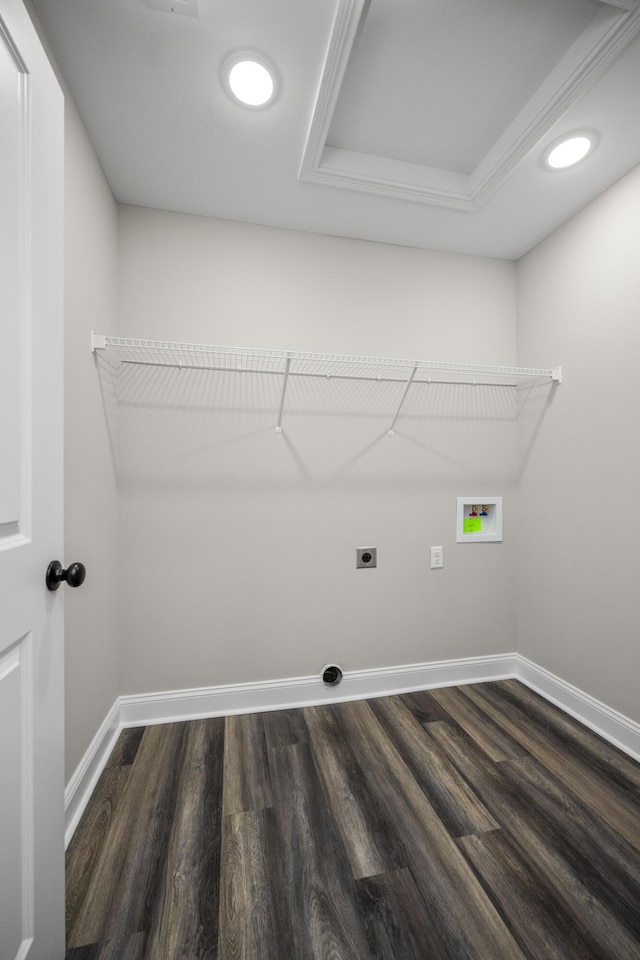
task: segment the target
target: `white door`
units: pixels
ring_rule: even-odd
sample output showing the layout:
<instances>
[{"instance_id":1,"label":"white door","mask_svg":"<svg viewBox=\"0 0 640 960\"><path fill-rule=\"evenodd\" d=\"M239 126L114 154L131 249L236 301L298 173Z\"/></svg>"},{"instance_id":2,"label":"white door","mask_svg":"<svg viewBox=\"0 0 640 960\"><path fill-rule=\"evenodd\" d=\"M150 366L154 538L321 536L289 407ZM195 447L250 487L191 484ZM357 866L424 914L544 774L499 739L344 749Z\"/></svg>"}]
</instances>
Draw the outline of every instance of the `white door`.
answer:
<instances>
[{"instance_id":1,"label":"white door","mask_svg":"<svg viewBox=\"0 0 640 960\"><path fill-rule=\"evenodd\" d=\"M62 299L63 97L21 0L0 0L0 960L61 960L64 956L63 749L63 589L51 594L44 585L47 563L62 556Z\"/></svg>"}]
</instances>

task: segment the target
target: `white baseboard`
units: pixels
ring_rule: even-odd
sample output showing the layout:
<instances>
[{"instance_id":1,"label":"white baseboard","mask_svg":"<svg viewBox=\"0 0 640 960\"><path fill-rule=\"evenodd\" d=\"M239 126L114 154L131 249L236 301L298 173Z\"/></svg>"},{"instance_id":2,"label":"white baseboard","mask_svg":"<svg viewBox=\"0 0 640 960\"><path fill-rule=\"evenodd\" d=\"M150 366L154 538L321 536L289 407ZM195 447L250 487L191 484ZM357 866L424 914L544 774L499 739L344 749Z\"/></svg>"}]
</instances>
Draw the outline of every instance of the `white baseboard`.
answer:
<instances>
[{"instance_id":1,"label":"white baseboard","mask_svg":"<svg viewBox=\"0 0 640 960\"><path fill-rule=\"evenodd\" d=\"M519 654L516 654L516 676L520 681L595 732L640 763L640 725L634 721Z\"/></svg>"},{"instance_id":2,"label":"white baseboard","mask_svg":"<svg viewBox=\"0 0 640 960\"><path fill-rule=\"evenodd\" d=\"M120 716L122 726L135 726L227 715L285 709L385 696L414 690L500 679L515 675L515 657L511 654L489 656L345 672L339 687L325 687L319 675L273 681L256 682L120 697Z\"/></svg>"},{"instance_id":3,"label":"white baseboard","mask_svg":"<svg viewBox=\"0 0 640 960\"><path fill-rule=\"evenodd\" d=\"M65 840L68 844L122 728L237 714L285 709L385 696L432 688L490 681L515 677L635 759L640 761L640 725L518 654L506 654L346 672L339 687L325 687L319 676L313 676L134 695L121 696L114 704L70 781L65 792Z\"/></svg>"},{"instance_id":4,"label":"white baseboard","mask_svg":"<svg viewBox=\"0 0 640 960\"><path fill-rule=\"evenodd\" d=\"M88 801L104 768L122 727L120 716L120 703L118 698L112 706L76 769L65 789L65 849L71 839Z\"/></svg>"}]
</instances>

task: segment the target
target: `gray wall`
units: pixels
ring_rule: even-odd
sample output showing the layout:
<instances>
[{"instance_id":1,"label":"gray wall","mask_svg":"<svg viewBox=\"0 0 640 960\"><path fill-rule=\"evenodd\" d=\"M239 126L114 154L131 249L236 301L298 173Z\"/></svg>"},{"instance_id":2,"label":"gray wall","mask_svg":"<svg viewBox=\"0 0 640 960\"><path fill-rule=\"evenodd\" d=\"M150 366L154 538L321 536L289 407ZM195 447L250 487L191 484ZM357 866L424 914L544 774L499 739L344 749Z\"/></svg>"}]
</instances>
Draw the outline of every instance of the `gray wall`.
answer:
<instances>
[{"instance_id":1,"label":"gray wall","mask_svg":"<svg viewBox=\"0 0 640 960\"><path fill-rule=\"evenodd\" d=\"M639 722L638 681L640 674L640 638L638 612L640 569L635 533L640 485L640 445L638 441L640 329L640 169L634 170L518 264L518 344L521 363L562 362L567 380L547 407L542 399L521 422L518 593L518 646L521 653Z\"/></svg>"},{"instance_id":2,"label":"gray wall","mask_svg":"<svg viewBox=\"0 0 640 960\"><path fill-rule=\"evenodd\" d=\"M638 570L627 503L638 488L639 461L634 416L640 399L633 365L638 354L640 172L631 174L517 265L116 206L71 103L67 105L66 425L67 559L83 558L90 569L86 587L67 597L67 772L71 774L117 694L306 675L333 659L352 669L521 650L523 654L637 720L638 649L634 602ZM91 327L103 333L303 350L541 366L563 363L568 383L550 394L547 388L520 393L517 408L503 391L450 387L417 392L391 439L385 436L392 399L374 386L291 391L281 437L273 432L279 396L265 380L188 373L134 374L123 382L118 490L108 438L118 425L105 374L98 376L87 351ZM455 545L455 495L474 493L505 496L504 544ZM377 571L354 570L354 547L376 544L380 551ZM429 545L445 545L445 569L429 571ZM118 664L118 614L122 621Z\"/></svg>"},{"instance_id":3,"label":"gray wall","mask_svg":"<svg viewBox=\"0 0 640 960\"><path fill-rule=\"evenodd\" d=\"M70 777L119 693L118 598L117 594L118 516L117 485L103 400L90 349L91 328L104 333L115 333L117 314L117 207L72 101L67 96L65 114L65 561L82 560L87 566L87 580L81 589L65 591L66 727L66 777Z\"/></svg>"},{"instance_id":4,"label":"gray wall","mask_svg":"<svg viewBox=\"0 0 640 960\"><path fill-rule=\"evenodd\" d=\"M263 377L141 370L122 372L120 495L121 515L122 693L129 693L313 674L332 659L352 669L512 651L515 637L515 408L507 390L461 387L422 388L391 439L385 435L397 400L380 384L291 384L282 435L274 434L279 388ZM123 206L119 214L121 332L127 336L315 351L511 364L515 358L515 266L511 263L448 255ZM455 497L475 493L505 496L505 543L482 545L455 545ZM380 563L376 571L355 570L355 547L377 545ZM429 570L429 545L444 545L445 569Z\"/></svg>"}]
</instances>

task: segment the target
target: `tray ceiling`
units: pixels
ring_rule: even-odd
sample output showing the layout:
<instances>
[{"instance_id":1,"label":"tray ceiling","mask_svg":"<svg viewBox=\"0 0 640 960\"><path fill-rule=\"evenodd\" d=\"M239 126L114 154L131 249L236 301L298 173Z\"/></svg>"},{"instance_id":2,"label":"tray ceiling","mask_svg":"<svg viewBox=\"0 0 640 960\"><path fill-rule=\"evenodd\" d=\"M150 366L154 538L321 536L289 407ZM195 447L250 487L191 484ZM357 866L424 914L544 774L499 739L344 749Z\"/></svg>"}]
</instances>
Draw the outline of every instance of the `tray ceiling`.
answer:
<instances>
[{"instance_id":1,"label":"tray ceiling","mask_svg":"<svg viewBox=\"0 0 640 960\"><path fill-rule=\"evenodd\" d=\"M32 0L117 200L124 203L406 245L516 259L640 161L640 128L637 103L640 86L640 0L226 0ZM223 63L238 49L264 53L278 68L281 94L271 108L251 112L232 103L219 79ZM542 168L542 149L566 130L592 128L600 138L597 151L575 171L552 174Z\"/></svg>"},{"instance_id":2,"label":"tray ceiling","mask_svg":"<svg viewBox=\"0 0 640 960\"><path fill-rule=\"evenodd\" d=\"M472 211L505 180L526 153L598 76L639 28L638 19L616 4L591 0L486 0L472 5L466 0L449 0L445 3L406 0L401 9L391 0L341 0L334 28L301 169L302 179Z\"/></svg>"},{"instance_id":3,"label":"tray ceiling","mask_svg":"<svg viewBox=\"0 0 640 960\"><path fill-rule=\"evenodd\" d=\"M446 7L416 1L404 3L399 17L397 5L377 2L363 8L361 36L347 53L347 64L327 138L328 146L470 175L516 118L603 8L598 0L539 0L535 3L506 0L474 5L465 0L448 0Z\"/></svg>"}]
</instances>

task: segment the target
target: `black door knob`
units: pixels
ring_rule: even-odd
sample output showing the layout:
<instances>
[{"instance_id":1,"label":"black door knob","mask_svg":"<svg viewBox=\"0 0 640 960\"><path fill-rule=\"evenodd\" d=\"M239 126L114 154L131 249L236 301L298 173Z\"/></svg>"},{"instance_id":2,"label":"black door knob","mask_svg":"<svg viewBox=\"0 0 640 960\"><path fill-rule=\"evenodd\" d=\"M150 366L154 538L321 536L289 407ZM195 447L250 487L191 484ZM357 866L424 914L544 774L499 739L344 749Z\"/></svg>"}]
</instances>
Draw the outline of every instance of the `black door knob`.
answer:
<instances>
[{"instance_id":1,"label":"black door knob","mask_svg":"<svg viewBox=\"0 0 640 960\"><path fill-rule=\"evenodd\" d=\"M51 591L57 590L61 582L66 581L70 587L78 587L84 582L86 575L86 568L82 563L76 562L72 563L66 570L62 568L61 563L57 560L51 562L48 567L46 575L46 582L47 588Z\"/></svg>"}]
</instances>

